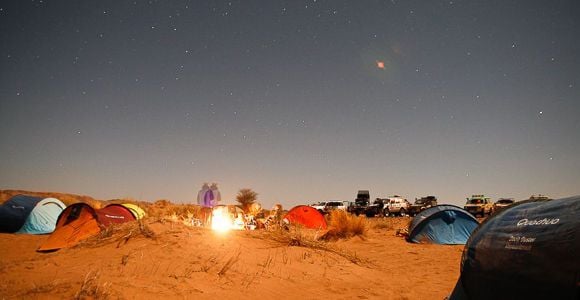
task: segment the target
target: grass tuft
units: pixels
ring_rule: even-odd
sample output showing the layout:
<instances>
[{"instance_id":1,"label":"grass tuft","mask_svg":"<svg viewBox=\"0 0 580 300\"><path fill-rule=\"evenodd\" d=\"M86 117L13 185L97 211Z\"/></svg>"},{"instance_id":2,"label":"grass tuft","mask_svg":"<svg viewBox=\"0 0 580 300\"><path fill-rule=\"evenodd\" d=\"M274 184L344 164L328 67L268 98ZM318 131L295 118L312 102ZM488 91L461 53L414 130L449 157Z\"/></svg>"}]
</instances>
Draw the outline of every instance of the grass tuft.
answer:
<instances>
[{"instance_id":1,"label":"grass tuft","mask_svg":"<svg viewBox=\"0 0 580 300\"><path fill-rule=\"evenodd\" d=\"M99 247L103 245L116 242L118 248L129 242L130 239L138 237L143 237L151 239L156 239L156 234L141 220L134 222L130 222L119 224L113 224L101 230L99 234L83 241L76 246L80 248L85 247Z\"/></svg>"},{"instance_id":2,"label":"grass tuft","mask_svg":"<svg viewBox=\"0 0 580 300\"><path fill-rule=\"evenodd\" d=\"M368 222L364 216L358 216L358 217L341 210L335 210L330 213L329 222L329 230L325 234L320 237L321 240L330 240L347 239L356 236L363 238L365 237L368 231L369 227Z\"/></svg>"},{"instance_id":3,"label":"grass tuft","mask_svg":"<svg viewBox=\"0 0 580 300\"><path fill-rule=\"evenodd\" d=\"M109 286L110 288L110 283L105 282L104 284L100 285L98 280L100 275L98 271L94 272L90 271L85 275L85 277L78 292L75 295L74 299L107 299L110 295Z\"/></svg>"}]
</instances>

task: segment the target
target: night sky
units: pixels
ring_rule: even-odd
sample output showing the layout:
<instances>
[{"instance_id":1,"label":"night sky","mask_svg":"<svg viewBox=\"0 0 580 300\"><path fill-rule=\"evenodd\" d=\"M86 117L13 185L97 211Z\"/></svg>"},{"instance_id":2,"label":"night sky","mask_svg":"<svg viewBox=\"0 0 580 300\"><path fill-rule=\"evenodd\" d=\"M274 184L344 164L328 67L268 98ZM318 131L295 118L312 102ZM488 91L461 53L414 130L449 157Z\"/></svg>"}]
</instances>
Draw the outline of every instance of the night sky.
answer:
<instances>
[{"instance_id":1,"label":"night sky","mask_svg":"<svg viewBox=\"0 0 580 300\"><path fill-rule=\"evenodd\" d=\"M191 202L204 182L218 182L224 201L232 203L239 188L253 188L266 208L280 202L287 208L297 204L332 199L353 200L358 189L369 189L373 198L399 194L409 199L434 194L444 203L461 204L471 194L522 199L540 193L554 198L580 194L580 1L272 1L1 1L0 12L0 188L85 194L101 199L128 197L150 201L163 198L178 202Z\"/></svg>"}]
</instances>

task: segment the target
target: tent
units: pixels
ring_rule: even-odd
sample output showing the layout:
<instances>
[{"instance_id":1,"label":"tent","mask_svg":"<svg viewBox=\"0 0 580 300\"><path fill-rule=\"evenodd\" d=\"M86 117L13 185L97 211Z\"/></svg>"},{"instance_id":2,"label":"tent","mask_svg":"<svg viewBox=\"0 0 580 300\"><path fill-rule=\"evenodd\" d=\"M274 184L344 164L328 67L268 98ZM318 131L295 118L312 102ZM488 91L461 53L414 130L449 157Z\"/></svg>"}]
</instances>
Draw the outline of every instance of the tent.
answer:
<instances>
[{"instance_id":1,"label":"tent","mask_svg":"<svg viewBox=\"0 0 580 300\"><path fill-rule=\"evenodd\" d=\"M414 217L409 228L409 235L407 240L411 242L418 243L451 244L465 244L473 230L477 227L479 223L471 214L457 206L451 205L439 205L427 209L421 212Z\"/></svg>"},{"instance_id":2,"label":"tent","mask_svg":"<svg viewBox=\"0 0 580 300\"><path fill-rule=\"evenodd\" d=\"M52 232L55 227L56 221L59 215L66 206L60 200L53 198L43 198L24 195L16 195L11 198L0 206L0 232L15 233L43 234Z\"/></svg>"},{"instance_id":3,"label":"tent","mask_svg":"<svg viewBox=\"0 0 580 300\"><path fill-rule=\"evenodd\" d=\"M292 224L299 224L307 228L318 229L326 229L327 225L326 221L323 215L317 210L310 206L300 205L293 208L285 215L284 220L286 220Z\"/></svg>"},{"instance_id":4,"label":"tent","mask_svg":"<svg viewBox=\"0 0 580 300\"><path fill-rule=\"evenodd\" d=\"M100 225L107 226L113 224L123 223L136 220L136 218L133 214L130 209L120 204L110 204L105 207L96 211L98 217L97 218Z\"/></svg>"},{"instance_id":5,"label":"tent","mask_svg":"<svg viewBox=\"0 0 580 300\"><path fill-rule=\"evenodd\" d=\"M130 210L134 217L138 220L142 219L146 214L144 210L138 206L134 204L130 203L124 203L120 205L122 205Z\"/></svg>"},{"instance_id":6,"label":"tent","mask_svg":"<svg viewBox=\"0 0 580 300\"><path fill-rule=\"evenodd\" d=\"M85 203L76 203L66 208L60 215L56 224L56 229L43 244L39 247L38 251L52 251L67 247L73 246L82 240L95 235L101 231L101 228L116 223L122 223L132 221L136 219L128 208L119 204L112 204L98 210Z\"/></svg>"},{"instance_id":7,"label":"tent","mask_svg":"<svg viewBox=\"0 0 580 300\"><path fill-rule=\"evenodd\" d=\"M17 233L38 234L43 234L52 233L55 229L58 217L62 211L66 208L66 205L56 198L45 198L36 204L36 205L32 211L28 216L25 223Z\"/></svg>"},{"instance_id":8,"label":"tent","mask_svg":"<svg viewBox=\"0 0 580 300\"><path fill-rule=\"evenodd\" d=\"M474 231L464 249L461 265L461 275L449 299L580 299L580 260L577 255L580 248L580 196L554 200L532 200L519 202L491 216Z\"/></svg>"}]
</instances>

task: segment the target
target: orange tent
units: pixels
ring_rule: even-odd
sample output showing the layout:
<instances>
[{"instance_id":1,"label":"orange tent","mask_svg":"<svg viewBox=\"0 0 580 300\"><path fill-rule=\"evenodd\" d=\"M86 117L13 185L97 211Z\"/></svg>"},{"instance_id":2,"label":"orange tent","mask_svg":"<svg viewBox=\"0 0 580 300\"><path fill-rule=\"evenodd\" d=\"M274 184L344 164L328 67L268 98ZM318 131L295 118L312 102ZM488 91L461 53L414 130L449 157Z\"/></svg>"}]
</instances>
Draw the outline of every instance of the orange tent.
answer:
<instances>
[{"instance_id":1,"label":"orange tent","mask_svg":"<svg viewBox=\"0 0 580 300\"><path fill-rule=\"evenodd\" d=\"M321 213L311 206L300 205L293 208L285 215L284 219L293 224L298 224L302 225L307 228L318 229L326 229L327 225L326 221L324 217Z\"/></svg>"},{"instance_id":2,"label":"orange tent","mask_svg":"<svg viewBox=\"0 0 580 300\"><path fill-rule=\"evenodd\" d=\"M76 203L68 207L59 215L54 232L49 237L36 251L54 251L63 248L75 245L82 240L98 234L102 228L114 223L122 223L135 220L135 218L129 209L121 205L113 204L99 210L96 210L88 204L82 203Z\"/></svg>"}]
</instances>

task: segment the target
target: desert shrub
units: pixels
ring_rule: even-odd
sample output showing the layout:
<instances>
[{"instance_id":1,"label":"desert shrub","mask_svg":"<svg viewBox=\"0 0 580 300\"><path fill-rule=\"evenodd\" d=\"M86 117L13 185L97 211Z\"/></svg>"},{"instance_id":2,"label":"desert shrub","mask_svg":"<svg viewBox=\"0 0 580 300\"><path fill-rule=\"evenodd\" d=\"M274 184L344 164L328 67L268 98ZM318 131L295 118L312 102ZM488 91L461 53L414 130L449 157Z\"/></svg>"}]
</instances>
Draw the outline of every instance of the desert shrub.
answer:
<instances>
[{"instance_id":1,"label":"desert shrub","mask_svg":"<svg viewBox=\"0 0 580 300\"><path fill-rule=\"evenodd\" d=\"M89 271L85 276L79 290L75 295L74 299L105 299L109 298L111 292L110 288L112 283L106 282L101 284L99 279L100 277L100 271Z\"/></svg>"},{"instance_id":2,"label":"desert shrub","mask_svg":"<svg viewBox=\"0 0 580 300\"><path fill-rule=\"evenodd\" d=\"M328 243L326 240L319 238L319 230L308 229L298 226L291 225L287 227L278 227L273 230L262 230L250 232L250 237L270 241L276 246L295 247L301 247L316 251L322 251L332 253L343 257L353 263L359 265L370 265L370 262L360 257L354 252L344 249L338 247L332 243Z\"/></svg>"},{"instance_id":3,"label":"desert shrub","mask_svg":"<svg viewBox=\"0 0 580 300\"><path fill-rule=\"evenodd\" d=\"M244 188L239 190L237 195L236 196L236 200L241 206L244 211L245 212L249 212L252 205L253 204L257 201L257 197L258 193L257 193L251 189L247 188Z\"/></svg>"},{"instance_id":4,"label":"desert shrub","mask_svg":"<svg viewBox=\"0 0 580 300\"><path fill-rule=\"evenodd\" d=\"M321 236L321 239L326 240L333 240L350 238L354 236L365 237L368 230L368 223L365 217L361 216L355 216L346 212L342 210L335 210L330 213L328 228L329 226L329 230L325 234Z\"/></svg>"},{"instance_id":5,"label":"desert shrub","mask_svg":"<svg viewBox=\"0 0 580 300\"><path fill-rule=\"evenodd\" d=\"M144 208L149 218L162 222L169 221L182 223L186 225L192 225L194 220L199 220L203 219L204 214L202 211L202 207L198 205L188 204L174 204L167 200L159 200Z\"/></svg>"},{"instance_id":6,"label":"desert shrub","mask_svg":"<svg viewBox=\"0 0 580 300\"><path fill-rule=\"evenodd\" d=\"M118 224L112 224L101 230L98 234L79 243L76 247L80 248L87 247L99 247L106 244L113 243L117 243L117 247L128 242L131 239L141 237L152 239L156 238L155 232L148 227L145 223L141 221L130 222Z\"/></svg>"}]
</instances>

